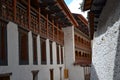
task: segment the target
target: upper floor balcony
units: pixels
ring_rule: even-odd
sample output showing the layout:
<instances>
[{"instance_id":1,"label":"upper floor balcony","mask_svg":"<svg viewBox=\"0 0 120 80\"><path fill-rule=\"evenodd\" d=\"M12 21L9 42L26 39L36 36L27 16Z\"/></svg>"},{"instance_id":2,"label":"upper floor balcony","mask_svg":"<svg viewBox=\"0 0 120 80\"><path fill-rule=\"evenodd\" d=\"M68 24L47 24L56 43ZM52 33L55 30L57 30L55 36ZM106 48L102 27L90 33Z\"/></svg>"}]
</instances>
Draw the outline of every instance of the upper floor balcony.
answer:
<instances>
[{"instance_id":1,"label":"upper floor balcony","mask_svg":"<svg viewBox=\"0 0 120 80\"><path fill-rule=\"evenodd\" d=\"M74 35L75 47L80 49L84 49L84 50L92 52L91 51L91 41L89 39L85 39L77 35Z\"/></svg>"},{"instance_id":2,"label":"upper floor balcony","mask_svg":"<svg viewBox=\"0 0 120 80\"><path fill-rule=\"evenodd\" d=\"M62 30L63 29L61 29L57 26L56 26L54 22L50 21L48 18L48 16L43 16L40 12L40 8L37 8L31 5L32 6L28 5L29 3L25 0L0 0L0 10L1 14L0 15L0 19L7 21L11 21L16 23L20 26L18 27L21 27L25 29L29 30L36 34L40 34L41 37L48 38L51 40L52 40L62 45L64 44L64 34Z\"/></svg>"},{"instance_id":3,"label":"upper floor balcony","mask_svg":"<svg viewBox=\"0 0 120 80\"><path fill-rule=\"evenodd\" d=\"M86 66L90 66L91 62L91 59L90 58L80 57L75 59L77 60L74 62L74 65Z\"/></svg>"},{"instance_id":4,"label":"upper floor balcony","mask_svg":"<svg viewBox=\"0 0 120 80\"><path fill-rule=\"evenodd\" d=\"M77 52L79 51L75 51L75 60L74 65L89 66L90 66L91 62L91 58L92 60L91 55L92 54Z\"/></svg>"}]
</instances>

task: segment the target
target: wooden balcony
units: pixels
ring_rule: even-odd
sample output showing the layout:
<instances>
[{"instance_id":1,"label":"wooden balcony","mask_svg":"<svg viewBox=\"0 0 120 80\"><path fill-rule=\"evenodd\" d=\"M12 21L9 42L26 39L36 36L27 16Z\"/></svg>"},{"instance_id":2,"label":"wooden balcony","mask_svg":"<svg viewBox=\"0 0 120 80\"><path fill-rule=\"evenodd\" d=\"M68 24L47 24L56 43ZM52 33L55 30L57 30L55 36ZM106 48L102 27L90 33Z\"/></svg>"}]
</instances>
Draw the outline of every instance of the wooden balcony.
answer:
<instances>
[{"instance_id":1,"label":"wooden balcony","mask_svg":"<svg viewBox=\"0 0 120 80\"><path fill-rule=\"evenodd\" d=\"M79 28L78 29L84 33L85 35L89 36L89 30L87 26L85 25L81 25L77 27Z\"/></svg>"},{"instance_id":2,"label":"wooden balcony","mask_svg":"<svg viewBox=\"0 0 120 80\"><path fill-rule=\"evenodd\" d=\"M75 47L80 49L84 49L84 50L92 52L91 51L91 46L81 42L75 42Z\"/></svg>"},{"instance_id":3,"label":"wooden balcony","mask_svg":"<svg viewBox=\"0 0 120 80\"><path fill-rule=\"evenodd\" d=\"M40 21L40 35L44 37L47 37L47 18L46 18L42 15L41 14Z\"/></svg>"},{"instance_id":4,"label":"wooden balcony","mask_svg":"<svg viewBox=\"0 0 120 80\"><path fill-rule=\"evenodd\" d=\"M0 15L0 19L3 19L7 21L12 21L18 24L20 28L21 27L25 29L29 30L36 34L40 34L41 37L47 38L58 43L59 44L63 45L64 41L64 34L62 30L57 27L59 26L57 26L52 22L48 19L48 16L43 16L38 9L37 9L32 6L28 6L28 2L24 1L23 2L19 2L19 0L18 1L16 0L0 0L0 9L1 13Z\"/></svg>"},{"instance_id":5,"label":"wooden balcony","mask_svg":"<svg viewBox=\"0 0 120 80\"><path fill-rule=\"evenodd\" d=\"M77 35L73 36L75 37L74 41L75 39L75 47L77 48L86 50L91 52L91 42L89 41L84 40L84 39L77 36Z\"/></svg>"},{"instance_id":6,"label":"wooden balcony","mask_svg":"<svg viewBox=\"0 0 120 80\"><path fill-rule=\"evenodd\" d=\"M64 32L61 30L59 30L59 34L58 41L59 43L64 44Z\"/></svg>"},{"instance_id":7,"label":"wooden balcony","mask_svg":"<svg viewBox=\"0 0 120 80\"><path fill-rule=\"evenodd\" d=\"M80 56L75 56L75 61L74 65L89 66L90 66L91 62L91 55L87 56L88 55L80 55L82 56L78 55Z\"/></svg>"},{"instance_id":8,"label":"wooden balcony","mask_svg":"<svg viewBox=\"0 0 120 80\"><path fill-rule=\"evenodd\" d=\"M27 7L26 7L19 3L17 3L16 10L16 21L15 22L22 27L27 28L28 28L28 22L27 11Z\"/></svg>"},{"instance_id":9,"label":"wooden balcony","mask_svg":"<svg viewBox=\"0 0 120 80\"><path fill-rule=\"evenodd\" d=\"M13 15L14 17L13 10L13 0L0 0L0 17L3 19L5 19L13 21L13 17L14 19Z\"/></svg>"},{"instance_id":10,"label":"wooden balcony","mask_svg":"<svg viewBox=\"0 0 120 80\"><path fill-rule=\"evenodd\" d=\"M48 21L48 35L49 39L53 40L51 39L53 39L53 36L54 32L53 34L54 29L53 31L54 27L54 23L53 25L52 22Z\"/></svg>"},{"instance_id":11,"label":"wooden balcony","mask_svg":"<svg viewBox=\"0 0 120 80\"><path fill-rule=\"evenodd\" d=\"M54 28L54 40L57 41L58 39L58 30L56 26Z\"/></svg>"},{"instance_id":12,"label":"wooden balcony","mask_svg":"<svg viewBox=\"0 0 120 80\"><path fill-rule=\"evenodd\" d=\"M40 21L40 34L42 37L46 37L50 39L51 40L53 40L62 45L64 44L64 35L63 31L56 26L55 27L54 23L50 22L52 21L47 20L47 18L42 15L41 14Z\"/></svg>"},{"instance_id":13,"label":"wooden balcony","mask_svg":"<svg viewBox=\"0 0 120 80\"><path fill-rule=\"evenodd\" d=\"M39 20L39 14L37 10L31 7L31 13L30 11L31 16L30 14L31 17L30 28L33 32L38 33L39 31L39 23L40 25Z\"/></svg>"}]
</instances>

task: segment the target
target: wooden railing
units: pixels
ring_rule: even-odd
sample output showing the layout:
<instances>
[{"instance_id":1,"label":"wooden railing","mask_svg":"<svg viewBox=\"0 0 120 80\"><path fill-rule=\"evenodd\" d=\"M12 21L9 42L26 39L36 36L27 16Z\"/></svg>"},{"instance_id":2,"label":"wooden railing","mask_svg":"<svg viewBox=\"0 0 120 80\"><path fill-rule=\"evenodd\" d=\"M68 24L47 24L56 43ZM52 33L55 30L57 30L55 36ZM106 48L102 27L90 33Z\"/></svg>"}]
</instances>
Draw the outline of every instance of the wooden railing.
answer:
<instances>
[{"instance_id":1,"label":"wooden railing","mask_svg":"<svg viewBox=\"0 0 120 80\"><path fill-rule=\"evenodd\" d=\"M76 57L75 62L79 63L80 64L91 64L91 58L87 57Z\"/></svg>"},{"instance_id":2,"label":"wooden railing","mask_svg":"<svg viewBox=\"0 0 120 80\"><path fill-rule=\"evenodd\" d=\"M54 32L53 28L54 30L54 26L49 20L48 22L48 37L51 39L53 39L53 33L54 35L53 30Z\"/></svg>"},{"instance_id":3,"label":"wooden railing","mask_svg":"<svg viewBox=\"0 0 120 80\"><path fill-rule=\"evenodd\" d=\"M58 41L57 40L58 36L58 30L56 26L54 28L54 40Z\"/></svg>"},{"instance_id":4,"label":"wooden railing","mask_svg":"<svg viewBox=\"0 0 120 80\"><path fill-rule=\"evenodd\" d=\"M74 42L75 40L75 47L77 48L81 48L88 51L91 51L91 42L89 41L87 41L82 38L78 39L78 36L75 35L74 38L75 36Z\"/></svg>"},{"instance_id":5,"label":"wooden railing","mask_svg":"<svg viewBox=\"0 0 120 80\"><path fill-rule=\"evenodd\" d=\"M13 0L0 0L0 16L1 18L13 21L13 17L14 19L13 14L14 16L13 11Z\"/></svg>"},{"instance_id":6,"label":"wooden railing","mask_svg":"<svg viewBox=\"0 0 120 80\"><path fill-rule=\"evenodd\" d=\"M64 43L64 35L63 31L56 26L54 25L55 24L48 20L47 22L47 18L42 15L41 14L40 21L40 32L41 36L46 37L57 42L58 43L63 45Z\"/></svg>"},{"instance_id":7,"label":"wooden railing","mask_svg":"<svg viewBox=\"0 0 120 80\"><path fill-rule=\"evenodd\" d=\"M86 51L91 51L91 46L85 44L80 42L75 42L75 47L81 49L88 50Z\"/></svg>"},{"instance_id":8,"label":"wooden railing","mask_svg":"<svg viewBox=\"0 0 120 80\"><path fill-rule=\"evenodd\" d=\"M3 19L4 19L8 21L12 21L16 23L21 27L26 28L24 29L30 30L34 33L40 34L41 37L48 38L51 40L53 40L57 42L58 43L63 45L64 41L64 35L62 30L57 27L59 26L57 26L52 22L48 20L48 17L43 16L38 9L35 9L35 8L31 6L28 9L28 3L25 1L24 1L21 3L18 1L15 2L15 0L0 0L0 13L1 11L0 18ZM16 5L14 4L16 3ZM30 12L29 10L30 8Z\"/></svg>"},{"instance_id":9,"label":"wooden railing","mask_svg":"<svg viewBox=\"0 0 120 80\"><path fill-rule=\"evenodd\" d=\"M61 39L59 39L61 44L64 44L64 33L65 32L61 31L60 36L59 38Z\"/></svg>"},{"instance_id":10,"label":"wooden railing","mask_svg":"<svg viewBox=\"0 0 120 80\"><path fill-rule=\"evenodd\" d=\"M47 37L47 18L46 18L42 15L41 14L40 23L40 32L41 36L46 37Z\"/></svg>"},{"instance_id":11,"label":"wooden railing","mask_svg":"<svg viewBox=\"0 0 120 80\"><path fill-rule=\"evenodd\" d=\"M31 8L31 22L30 27L33 32L38 33L39 31L39 24L41 24L37 21L39 21L38 13L37 10L36 10L33 8Z\"/></svg>"},{"instance_id":12,"label":"wooden railing","mask_svg":"<svg viewBox=\"0 0 120 80\"><path fill-rule=\"evenodd\" d=\"M27 7L26 7L19 3L17 3L16 10L16 23L23 27L28 28L28 22L27 11Z\"/></svg>"},{"instance_id":13,"label":"wooden railing","mask_svg":"<svg viewBox=\"0 0 120 80\"><path fill-rule=\"evenodd\" d=\"M56 34L57 38L56 39L58 43L64 44L64 34L62 30L58 29L57 32L57 36Z\"/></svg>"},{"instance_id":14,"label":"wooden railing","mask_svg":"<svg viewBox=\"0 0 120 80\"><path fill-rule=\"evenodd\" d=\"M84 33L85 35L89 36L89 31L88 26L84 25L80 25L79 27L78 25L78 29Z\"/></svg>"},{"instance_id":15,"label":"wooden railing","mask_svg":"<svg viewBox=\"0 0 120 80\"><path fill-rule=\"evenodd\" d=\"M75 63L73 64L78 65L90 65L91 63L91 54L87 55L83 55L75 56Z\"/></svg>"}]
</instances>

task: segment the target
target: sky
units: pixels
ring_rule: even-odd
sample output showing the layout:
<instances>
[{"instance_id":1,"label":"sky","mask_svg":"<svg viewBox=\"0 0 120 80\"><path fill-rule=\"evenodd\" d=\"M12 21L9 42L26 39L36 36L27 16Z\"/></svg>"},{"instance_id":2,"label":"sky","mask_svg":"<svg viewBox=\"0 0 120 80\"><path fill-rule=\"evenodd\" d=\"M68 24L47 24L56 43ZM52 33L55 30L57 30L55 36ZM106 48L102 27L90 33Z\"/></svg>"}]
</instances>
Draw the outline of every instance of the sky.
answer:
<instances>
[{"instance_id":1,"label":"sky","mask_svg":"<svg viewBox=\"0 0 120 80\"><path fill-rule=\"evenodd\" d=\"M71 12L74 13L82 14L86 19L87 17L87 12L83 12L78 8L80 8L80 4L81 4L83 0L64 0L66 3Z\"/></svg>"}]
</instances>

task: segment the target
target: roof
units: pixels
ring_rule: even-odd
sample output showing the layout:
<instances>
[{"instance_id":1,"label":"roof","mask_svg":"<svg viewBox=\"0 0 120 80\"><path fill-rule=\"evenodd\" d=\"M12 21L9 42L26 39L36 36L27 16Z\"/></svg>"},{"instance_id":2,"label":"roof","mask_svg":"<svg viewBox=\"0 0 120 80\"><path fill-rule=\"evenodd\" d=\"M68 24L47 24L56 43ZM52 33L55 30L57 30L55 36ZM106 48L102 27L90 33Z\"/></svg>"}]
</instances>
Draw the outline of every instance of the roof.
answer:
<instances>
[{"instance_id":1,"label":"roof","mask_svg":"<svg viewBox=\"0 0 120 80\"><path fill-rule=\"evenodd\" d=\"M89 10L91 8L92 2L94 0L83 0L83 5L82 3L83 7L82 6L83 10L84 11Z\"/></svg>"},{"instance_id":2,"label":"roof","mask_svg":"<svg viewBox=\"0 0 120 80\"><path fill-rule=\"evenodd\" d=\"M57 23L60 23L64 25L64 27L73 25L76 26L78 25L77 21L75 20L67 6L64 1L65 0L40 0L39 3L39 5L41 9L41 13L46 14L50 15L49 16L49 18L53 18Z\"/></svg>"},{"instance_id":3,"label":"roof","mask_svg":"<svg viewBox=\"0 0 120 80\"><path fill-rule=\"evenodd\" d=\"M107 0L84 0L83 3L83 9L82 10L84 11L89 10L88 16L89 24L90 28L91 38L93 38L93 34L95 30L96 31L97 25L99 22L99 18L103 9L103 8L105 5ZM92 30L93 28L94 30Z\"/></svg>"}]
</instances>

